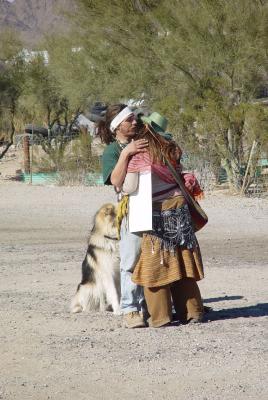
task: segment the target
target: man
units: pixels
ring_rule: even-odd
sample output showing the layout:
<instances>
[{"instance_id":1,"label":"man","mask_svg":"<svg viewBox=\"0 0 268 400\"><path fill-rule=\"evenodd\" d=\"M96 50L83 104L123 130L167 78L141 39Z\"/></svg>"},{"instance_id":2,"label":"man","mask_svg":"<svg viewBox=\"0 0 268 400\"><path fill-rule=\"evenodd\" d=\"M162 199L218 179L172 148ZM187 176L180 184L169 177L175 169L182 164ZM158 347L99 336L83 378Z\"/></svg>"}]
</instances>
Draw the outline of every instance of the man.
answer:
<instances>
[{"instance_id":1,"label":"man","mask_svg":"<svg viewBox=\"0 0 268 400\"><path fill-rule=\"evenodd\" d=\"M133 141L137 131L137 122L133 111L124 105L119 104L112 106L108 106L106 112L105 120L99 122L98 129L98 133L101 138L108 146L105 148L102 159L104 184L113 185L119 194L123 183L126 175L129 158L136 153L144 151L148 144L147 140L143 140ZM119 249L120 247L121 299L121 308L124 315L124 323L127 328L136 328L145 326L144 318L142 314L145 310L145 304L142 287L133 283L131 277L136 263L140 253L141 238L137 235L129 232L128 228L127 217L124 217L121 225L120 240Z\"/></svg>"}]
</instances>

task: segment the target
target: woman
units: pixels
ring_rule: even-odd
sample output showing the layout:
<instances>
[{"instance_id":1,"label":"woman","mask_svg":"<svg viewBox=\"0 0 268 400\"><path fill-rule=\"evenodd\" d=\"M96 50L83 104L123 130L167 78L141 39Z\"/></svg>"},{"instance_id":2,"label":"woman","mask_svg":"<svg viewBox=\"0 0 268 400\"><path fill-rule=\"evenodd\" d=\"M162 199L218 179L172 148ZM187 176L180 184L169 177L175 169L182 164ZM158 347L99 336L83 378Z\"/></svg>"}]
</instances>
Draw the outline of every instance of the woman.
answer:
<instances>
[{"instance_id":1,"label":"woman","mask_svg":"<svg viewBox=\"0 0 268 400\"><path fill-rule=\"evenodd\" d=\"M203 307L200 292L196 282L204 277L201 255L187 204L169 169L163 161L163 154L180 173L180 168L176 159L180 158L181 152L175 142L167 140L162 136L153 131L149 126L145 126L136 137L136 139L148 139L148 151L131 156L128 166L126 178L123 187L123 192L130 193L137 189L139 172L152 171L153 221L153 231L144 233L141 246L141 254L133 272L132 278L133 282L144 287L145 298L150 316L149 324L153 327L159 327L168 324L172 321L172 301L179 320L183 323L190 322L201 322L203 318ZM186 174L184 178L187 189L198 195L202 194L194 175Z\"/></svg>"}]
</instances>

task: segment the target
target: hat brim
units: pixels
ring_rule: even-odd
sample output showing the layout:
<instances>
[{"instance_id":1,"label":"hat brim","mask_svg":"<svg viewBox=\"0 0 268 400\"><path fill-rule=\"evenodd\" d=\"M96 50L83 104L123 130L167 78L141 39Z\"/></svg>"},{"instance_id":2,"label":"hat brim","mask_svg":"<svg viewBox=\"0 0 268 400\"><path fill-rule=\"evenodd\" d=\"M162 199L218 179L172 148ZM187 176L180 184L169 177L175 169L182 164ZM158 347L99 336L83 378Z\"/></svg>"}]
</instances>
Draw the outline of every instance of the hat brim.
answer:
<instances>
[{"instance_id":1,"label":"hat brim","mask_svg":"<svg viewBox=\"0 0 268 400\"><path fill-rule=\"evenodd\" d=\"M142 116L141 119L144 123L150 125L150 126L156 133L161 134L162 134L166 132L158 125L152 121L151 121L149 117Z\"/></svg>"},{"instance_id":2,"label":"hat brim","mask_svg":"<svg viewBox=\"0 0 268 400\"><path fill-rule=\"evenodd\" d=\"M172 141L173 139L173 137L171 133L165 132L161 134L160 132L160 134L163 138L169 141Z\"/></svg>"},{"instance_id":3,"label":"hat brim","mask_svg":"<svg viewBox=\"0 0 268 400\"><path fill-rule=\"evenodd\" d=\"M142 120L142 122L146 123L144 124L149 124L149 126L151 122L149 118L143 115L142 115L140 119Z\"/></svg>"}]
</instances>

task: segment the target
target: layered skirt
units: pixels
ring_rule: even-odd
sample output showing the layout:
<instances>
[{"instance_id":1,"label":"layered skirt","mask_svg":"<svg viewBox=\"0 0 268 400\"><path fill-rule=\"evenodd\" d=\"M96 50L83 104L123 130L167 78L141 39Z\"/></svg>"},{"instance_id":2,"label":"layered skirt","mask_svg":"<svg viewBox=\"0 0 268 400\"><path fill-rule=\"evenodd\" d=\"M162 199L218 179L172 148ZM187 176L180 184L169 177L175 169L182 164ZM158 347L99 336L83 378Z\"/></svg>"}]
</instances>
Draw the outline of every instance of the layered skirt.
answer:
<instances>
[{"instance_id":1,"label":"layered skirt","mask_svg":"<svg viewBox=\"0 0 268 400\"><path fill-rule=\"evenodd\" d=\"M186 202L183 196L177 196L170 199L153 203L153 231L143 234L140 257L135 267L132 277L133 282L144 287L158 287L166 285L184 278L192 278L197 281L202 279L204 276L202 259L198 242L195 235L188 207Z\"/></svg>"}]
</instances>

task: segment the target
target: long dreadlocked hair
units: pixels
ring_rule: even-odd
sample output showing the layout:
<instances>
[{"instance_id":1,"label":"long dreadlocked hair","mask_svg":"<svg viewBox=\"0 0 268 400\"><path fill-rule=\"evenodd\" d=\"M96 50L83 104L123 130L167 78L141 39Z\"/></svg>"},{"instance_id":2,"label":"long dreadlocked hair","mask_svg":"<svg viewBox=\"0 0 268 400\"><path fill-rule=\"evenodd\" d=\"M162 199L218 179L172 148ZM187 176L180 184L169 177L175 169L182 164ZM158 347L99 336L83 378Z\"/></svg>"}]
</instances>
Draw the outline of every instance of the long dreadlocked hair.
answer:
<instances>
[{"instance_id":1,"label":"long dreadlocked hair","mask_svg":"<svg viewBox=\"0 0 268 400\"><path fill-rule=\"evenodd\" d=\"M105 120L98 121L97 128L98 129L97 134L101 139L102 142L106 144L110 144L111 142L115 141L115 133L114 133L110 130L110 126L111 122L115 117L118 114L126 107L128 107L124 104L116 104L112 105L109 105L106 110L105 116Z\"/></svg>"}]
</instances>

